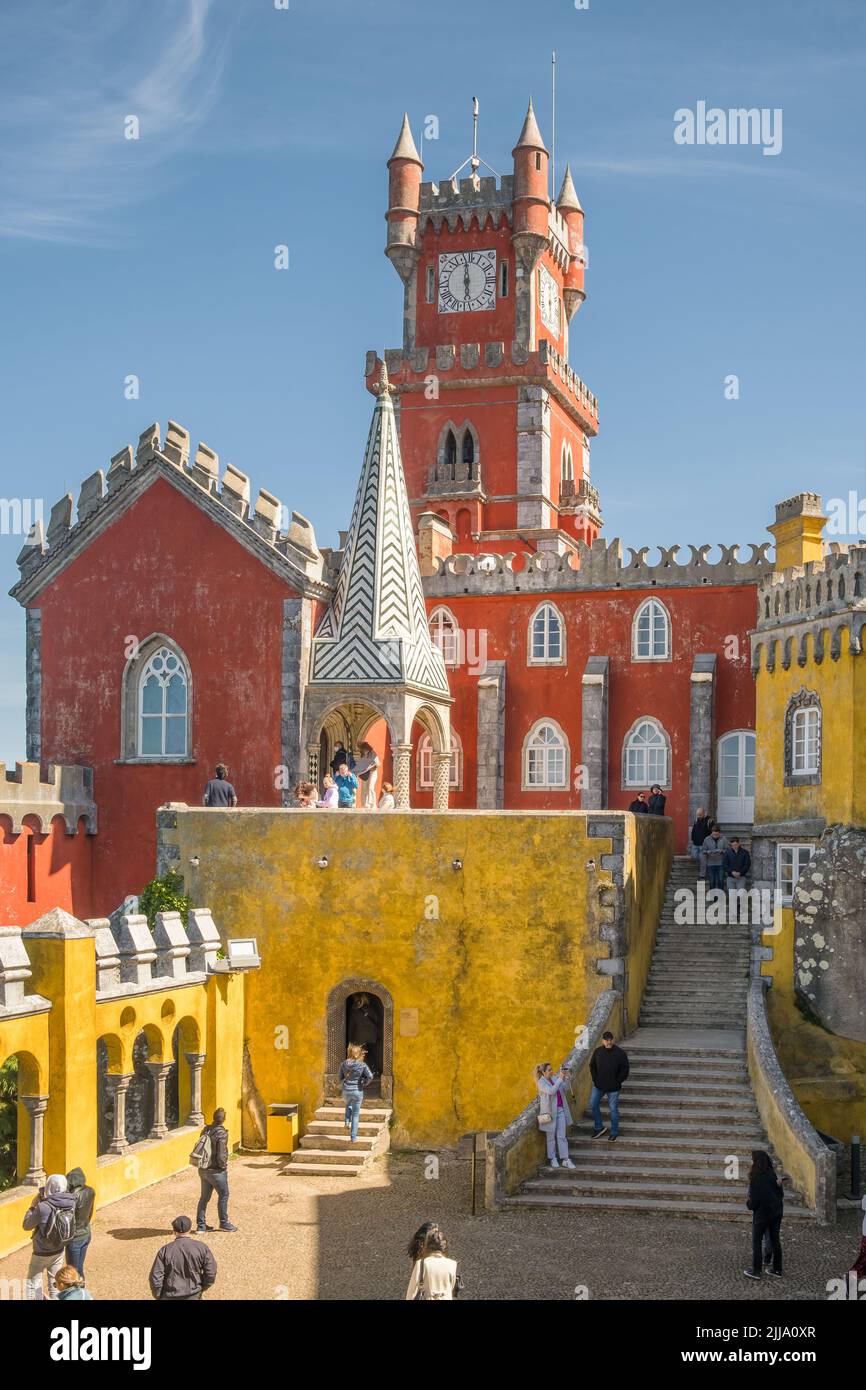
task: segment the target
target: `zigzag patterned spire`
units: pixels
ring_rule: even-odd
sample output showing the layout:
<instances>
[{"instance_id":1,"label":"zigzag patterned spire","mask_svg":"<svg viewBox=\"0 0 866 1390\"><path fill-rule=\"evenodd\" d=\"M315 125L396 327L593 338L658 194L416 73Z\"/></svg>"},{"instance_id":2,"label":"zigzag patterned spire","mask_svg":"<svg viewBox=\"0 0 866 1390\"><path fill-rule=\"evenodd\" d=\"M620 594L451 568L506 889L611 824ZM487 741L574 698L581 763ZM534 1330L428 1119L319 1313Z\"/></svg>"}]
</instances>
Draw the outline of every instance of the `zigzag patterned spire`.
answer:
<instances>
[{"instance_id":1,"label":"zigzag patterned spire","mask_svg":"<svg viewBox=\"0 0 866 1390\"><path fill-rule=\"evenodd\" d=\"M449 688L442 654L430 637L388 378L383 366L379 394L370 429L361 476L333 600L313 640L311 679L312 683L406 683L447 699Z\"/></svg>"}]
</instances>

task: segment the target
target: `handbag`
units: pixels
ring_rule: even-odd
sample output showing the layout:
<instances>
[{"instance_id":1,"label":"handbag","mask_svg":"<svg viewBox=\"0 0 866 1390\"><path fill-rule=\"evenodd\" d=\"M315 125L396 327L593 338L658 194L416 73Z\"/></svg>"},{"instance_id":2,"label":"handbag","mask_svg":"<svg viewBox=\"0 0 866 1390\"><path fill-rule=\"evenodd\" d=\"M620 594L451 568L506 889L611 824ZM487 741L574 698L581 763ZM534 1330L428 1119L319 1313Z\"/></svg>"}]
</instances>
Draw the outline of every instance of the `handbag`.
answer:
<instances>
[{"instance_id":1,"label":"handbag","mask_svg":"<svg viewBox=\"0 0 866 1390\"><path fill-rule=\"evenodd\" d=\"M538 1124L540 1127L552 1123L553 1119L552 1114L540 1111L539 1112L537 1118Z\"/></svg>"},{"instance_id":2,"label":"handbag","mask_svg":"<svg viewBox=\"0 0 866 1390\"><path fill-rule=\"evenodd\" d=\"M418 1285L413 1301L426 1301L426 1294L424 1285L425 1263L422 1258L420 1275Z\"/></svg>"}]
</instances>

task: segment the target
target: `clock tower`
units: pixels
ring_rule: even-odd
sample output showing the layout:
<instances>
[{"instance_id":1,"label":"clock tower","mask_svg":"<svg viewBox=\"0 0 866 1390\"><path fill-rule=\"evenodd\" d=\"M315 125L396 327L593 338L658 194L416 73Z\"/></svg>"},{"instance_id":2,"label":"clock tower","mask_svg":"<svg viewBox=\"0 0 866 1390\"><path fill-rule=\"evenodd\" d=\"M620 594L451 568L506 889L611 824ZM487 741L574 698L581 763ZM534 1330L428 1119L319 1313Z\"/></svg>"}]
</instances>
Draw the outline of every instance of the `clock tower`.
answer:
<instances>
[{"instance_id":1,"label":"clock tower","mask_svg":"<svg viewBox=\"0 0 866 1390\"><path fill-rule=\"evenodd\" d=\"M584 216L568 168L555 202L551 199L549 157L530 102L508 175L478 176L482 161L473 152L469 177L422 183L423 168L406 115L390 161L386 252L403 284L403 343L384 352L400 423L400 444L414 522L424 513L435 513L449 529L457 550L504 551L526 547L564 552L593 541L602 525L598 497L589 477L590 440L598 430L597 401L568 364L569 325L584 296ZM379 381L380 361L368 352L367 377L371 391Z\"/></svg>"}]
</instances>

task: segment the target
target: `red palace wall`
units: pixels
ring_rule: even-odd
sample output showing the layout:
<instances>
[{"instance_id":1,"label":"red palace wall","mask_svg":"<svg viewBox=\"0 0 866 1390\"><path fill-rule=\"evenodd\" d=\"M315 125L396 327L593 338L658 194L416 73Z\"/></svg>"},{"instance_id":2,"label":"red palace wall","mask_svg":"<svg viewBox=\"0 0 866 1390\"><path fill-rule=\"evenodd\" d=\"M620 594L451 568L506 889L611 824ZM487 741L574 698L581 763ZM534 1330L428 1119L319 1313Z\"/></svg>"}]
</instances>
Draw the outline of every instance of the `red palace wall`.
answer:
<instances>
[{"instance_id":1,"label":"red palace wall","mask_svg":"<svg viewBox=\"0 0 866 1390\"><path fill-rule=\"evenodd\" d=\"M97 915L113 910L127 894L138 892L155 873L155 810L162 803L175 800L198 804L216 761L225 761L242 804L279 805L273 770L281 761L280 680L283 599L292 596L288 587L166 481L159 479L44 590L35 605L42 611L42 761L91 766L99 815L99 851L94 863L93 910ZM157 631L175 640L189 661L193 687L192 762L187 764L121 764L121 689L130 635L143 641Z\"/></svg>"},{"instance_id":2,"label":"red palace wall","mask_svg":"<svg viewBox=\"0 0 866 1390\"><path fill-rule=\"evenodd\" d=\"M86 835L83 817L74 836L67 835L63 816L53 817L50 833L42 833L37 817L25 817L21 832L13 834L11 817L0 813L0 921L3 925L24 927L56 906L80 918L93 917L92 882L93 855L97 837Z\"/></svg>"}]
</instances>

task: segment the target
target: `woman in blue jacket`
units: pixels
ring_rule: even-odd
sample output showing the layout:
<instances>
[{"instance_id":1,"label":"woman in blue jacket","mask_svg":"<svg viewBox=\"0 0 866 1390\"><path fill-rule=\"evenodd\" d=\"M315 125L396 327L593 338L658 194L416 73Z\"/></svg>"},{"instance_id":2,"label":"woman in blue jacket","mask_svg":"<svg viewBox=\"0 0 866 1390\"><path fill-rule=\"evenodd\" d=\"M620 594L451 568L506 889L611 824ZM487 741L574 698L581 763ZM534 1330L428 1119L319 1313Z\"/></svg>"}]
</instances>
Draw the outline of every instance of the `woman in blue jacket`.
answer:
<instances>
[{"instance_id":1,"label":"woman in blue jacket","mask_svg":"<svg viewBox=\"0 0 866 1390\"><path fill-rule=\"evenodd\" d=\"M350 1127L350 1139L353 1143L357 1138L357 1134L363 1090L373 1079L372 1072L364 1061L365 1049L359 1045L352 1043L347 1050L347 1058L340 1065L339 1076L343 1097L346 1104L345 1119L346 1127Z\"/></svg>"}]
</instances>

